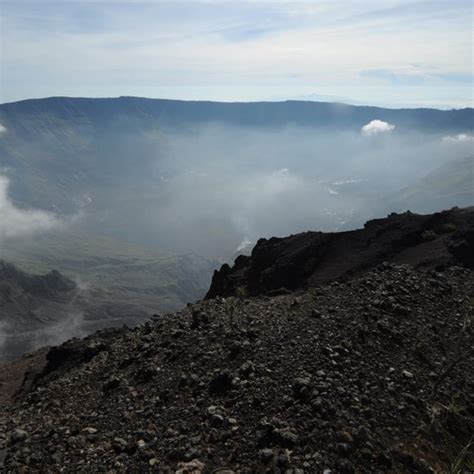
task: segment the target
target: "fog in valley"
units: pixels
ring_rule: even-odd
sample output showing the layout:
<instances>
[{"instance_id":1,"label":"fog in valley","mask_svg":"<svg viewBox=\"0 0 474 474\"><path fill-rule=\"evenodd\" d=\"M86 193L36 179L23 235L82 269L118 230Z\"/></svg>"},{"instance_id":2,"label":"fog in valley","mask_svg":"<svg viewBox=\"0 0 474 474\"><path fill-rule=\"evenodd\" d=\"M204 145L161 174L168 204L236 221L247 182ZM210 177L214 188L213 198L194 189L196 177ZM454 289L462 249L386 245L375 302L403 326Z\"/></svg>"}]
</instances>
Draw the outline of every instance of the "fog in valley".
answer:
<instances>
[{"instance_id":1,"label":"fog in valley","mask_svg":"<svg viewBox=\"0 0 474 474\"><path fill-rule=\"evenodd\" d=\"M115 133L93 138L93 156L79 156L76 163L61 157L61 147L53 148L55 136L44 136L44 143L23 144L23 152L38 160L36 172L50 184L43 193L25 189L27 185L12 174L10 186L24 204L22 209L7 194L10 169L4 167L0 182L0 204L3 218L0 224L0 239L6 239L23 234L78 228L114 236L127 241L172 253L195 253L209 258L228 259L239 248L262 237L279 236L309 230L334 231L354 228L374 216L381 216L388 212L405 210L397 198L403 191L444 165L468 157L472 153L473 137L467 134L449 135L429 134L416 131L398 131L396 125L375 118L356 131L291 126L254 129L215 123L179 129L157 130L128 130L118 126ZM61 174L65 170L75 178L70 190L61 188ZM413 203L412 212L433 212L429 202ZM43 210L30 209L38 200ZM445 206L457 204L447 196Z\"/></svg>"},{"instance_id":2,"label":"fog in valley","mask_svg":"<svg viewBox=\"0 0 474 474\"><path fill-rule=\"evenodd\" d=\"M98 169L84 179L84 189L74 186L70 200L77 206L67 214L67 219L77 215L72 225L115 236L128 241L173 253L195 253L206 257L226 260L245 242L254 242L261 237L280 236L307 230L336 231L360 226L370 217L384 215L388 212L408 210L398 200L405 188L416 186L421 179L446 164L470 156L472 145L469 134L462 138L410 131L397 131L396 125L380 122L383 126L355 131L293 127L254 129L233 127L217 123L183 130L128 132L99 141L96 164ZM429 212L437 210L438 204L410 202L412 212ZM457 204L446 196L445 207Z\"/></svg>"}]
</instances>

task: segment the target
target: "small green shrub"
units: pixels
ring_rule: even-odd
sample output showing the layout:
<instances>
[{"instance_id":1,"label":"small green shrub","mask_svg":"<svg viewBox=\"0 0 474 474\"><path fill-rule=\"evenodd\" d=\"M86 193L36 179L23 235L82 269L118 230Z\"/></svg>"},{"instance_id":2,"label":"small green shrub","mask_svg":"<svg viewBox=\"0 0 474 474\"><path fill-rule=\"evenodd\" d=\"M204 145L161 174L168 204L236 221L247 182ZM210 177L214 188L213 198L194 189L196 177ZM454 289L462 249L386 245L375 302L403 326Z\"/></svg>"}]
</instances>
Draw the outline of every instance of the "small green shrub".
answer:
<instances>
[{"instance_id":1,"label":"small green shrub","mask_svg":"<svg viewBox=\"0 0 474 474\"><path fill-rule=\"evenodd\" d=\"M441 226L441 232L444 233L449 233L454 232L457 228L456 224L452 223L446 223Z\"/></svg>"},{"instance_id":2,"label":"small green shrub","mask_svg":"<svg viewBox=\"0 0 474 474\"><path fill-rule=\"evenodd\" d=\"M241 300L247 297L248 296L248 292L246 288L243 286L239 286L238 288L237 286L235 293L236 293L236 297Z\"/></svg>"},{"instance_id":3,"label":"small green shrub","mask_svg":"<svg viewBox=\"0 0 474 474\"><path fill-rule=\"evenodd\" d=\"M431 229L426 229L428 230L423 231L421 235L422 240L426 241L430 241L436 239L437 237L437 235L435 231Z\"/></svg>"}]
</instances>

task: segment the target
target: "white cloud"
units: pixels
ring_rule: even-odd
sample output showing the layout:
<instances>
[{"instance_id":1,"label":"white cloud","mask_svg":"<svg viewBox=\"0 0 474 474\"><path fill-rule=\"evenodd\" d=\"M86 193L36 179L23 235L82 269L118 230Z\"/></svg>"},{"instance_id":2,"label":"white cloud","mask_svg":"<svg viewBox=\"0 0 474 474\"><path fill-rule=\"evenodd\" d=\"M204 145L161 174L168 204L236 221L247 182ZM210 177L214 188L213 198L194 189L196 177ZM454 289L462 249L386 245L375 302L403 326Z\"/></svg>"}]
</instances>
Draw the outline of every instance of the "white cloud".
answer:
<instances>
[{"instance_id":1,"label":"white cloud","mask_svg":"<svg viewBox=\"0 0 474 474\"><path fill-rule=\"evenodd\" d=\"M7 128L3 125L0 122L0 134L2 134L6 132L7 130Z\"/></svg>"},{"instance_id":2,"label":"white cloud","mask_svg":"<svg viewBox=\"0 0 474 474\"><path fill-rule=\"evenodd\" d=\"M386 0L381 8L380 1L348 2L339 1L323 2L264 0L226 7L230 0L205 0L178 6L173 2L121 2L115 9L98 2L86 2L78 16L75 7L28 3L24 14L15 2L6 2L3 38L10 48L4 48L2 61L16 66L5 68L3 95L6 100L55 95L94 96L134 95L154 97L226 100L262 100L274 94L284 97L314 93L325 96L347 97L360 102L408 106L442 104L444 108L472 104L471 81L459 81L460 76L469 76L472 51L470 6L453 2L441 2L434 10L429 2ZM410 79L414 75L424 83L422 89L416 85L387 83L387 78L362 75L362 71L385 71ZM21 78L33 75L36 81L25 85Z\"/></svg>"},{"instance_id":3,"label":"white cloud","mask_svg":"<svg viewBox=\"0 0 474 474\"><path fill-rule=\"evenodd\" d=\"M462 134L458 134L456 135L452 135L443 137L443 142L452 143L470 143L474 142L474 135Z\"/></svg>"},{"instance_id":4,"label":"white cloud","mask_svg":"<svg viewBox=\"0 0 474 474\"><path fill-rule=\"evenodd\" d=\"M372 135L382 133L390 132L395 129L395 125L376 119L371 121L365 125L361 128L361 132L366 135Z\"/></svg>"},{"instance_id":5,"label":"white cloud","mask_svg":"<svg viewBox=\"0 0 474 474\"><path fill-rule=\"evenodd\" d=\"M9 238L27 235L40 231L44 231L59 227L63 224L58 217L51 213L39 210L31 210L21 209L15 206L8 197L8 186L9 182L6 177L0 175L0 241L5 238Z\"/></svg>"}]
</instances>

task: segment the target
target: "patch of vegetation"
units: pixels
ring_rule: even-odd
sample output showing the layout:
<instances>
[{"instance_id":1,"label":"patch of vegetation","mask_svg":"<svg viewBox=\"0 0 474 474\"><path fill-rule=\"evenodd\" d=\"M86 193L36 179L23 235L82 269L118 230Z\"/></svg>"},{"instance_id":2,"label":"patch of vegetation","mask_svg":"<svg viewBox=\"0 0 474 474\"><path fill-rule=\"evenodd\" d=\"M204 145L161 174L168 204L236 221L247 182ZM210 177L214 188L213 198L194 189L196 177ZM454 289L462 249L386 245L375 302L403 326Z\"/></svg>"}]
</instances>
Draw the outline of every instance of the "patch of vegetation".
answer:
<instances>
[{"instance_id":1,"label":"patch of vegetation","mask_svg":"<svg viewBox=\"0 0 474 474\"><path fill-rule=\"evenodd\" d=\"M427 241L431 241L437 238L438 236L435 231L431 229L426 229L428 230L423 231L421 235L422 240Z\"/></svg>"},{"instance_id":2,"label":"patch of vegetation","mask_svg":"<svg viewBox=\"0 0 474 474\"><path fill-rule=\"evenodd\" d=\"M441 230L442 233L449 233L454 232L457 228L456 224L452 223L446 223L442 225L440 230Z\"/></svg>"},{"instance_id":3,"label":"patch of vegetation","mask_svg":"<svg viewBox=\"0 0 474 474\"><path fill-rule=\"evenodd\" d=\"M248 292L246 288L242 286L240 286L235 289L236 296L233 296L223 299L225 311L229 316L231 326L234 330L238 329L238 324L235 318L235 316L239 306L241 305L244 299L248 296Z\"/></svg>"}]
</instances>

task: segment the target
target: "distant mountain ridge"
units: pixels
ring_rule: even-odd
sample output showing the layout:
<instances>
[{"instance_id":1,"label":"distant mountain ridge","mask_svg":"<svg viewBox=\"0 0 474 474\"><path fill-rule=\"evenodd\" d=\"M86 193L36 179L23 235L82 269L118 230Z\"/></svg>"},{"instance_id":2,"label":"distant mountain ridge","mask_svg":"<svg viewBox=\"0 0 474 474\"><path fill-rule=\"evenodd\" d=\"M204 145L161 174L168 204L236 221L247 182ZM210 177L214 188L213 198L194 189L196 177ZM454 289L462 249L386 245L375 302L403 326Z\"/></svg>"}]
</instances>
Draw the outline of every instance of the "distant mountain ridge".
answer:
<instances>
[{"instance_id":1,"label":"distant mountain ridge","mask_svg":"<svg viewBox=\"0 0 474 474\"><path fill-rule=\"evenodd\" d=\"M21 131L28 132L28 118L42 116L51 123L55 120L73 120L84 125L104 123L121 116L127 117L126 124L147 122L149 125L157 122L163 125L182 125L205 121L210 122L216 121L239 125L253 126L257 125L270 126L291 124L326 127L336 126L340 127L359 128L374 118L395 123L400 129L416 127L428 131L466 131L474 129L474 109L470 108L451 110L442 110L425 108L403 109L392 109L368 106L359 106L325 102L299 101L291 100L280 102L233 102L191 101L130 97L108 98L85 98L52 97L40 99L32 99L16 102L0 104L0 121L5 121L7 125L18 127Z\"/></svg>"}]
</instances>

